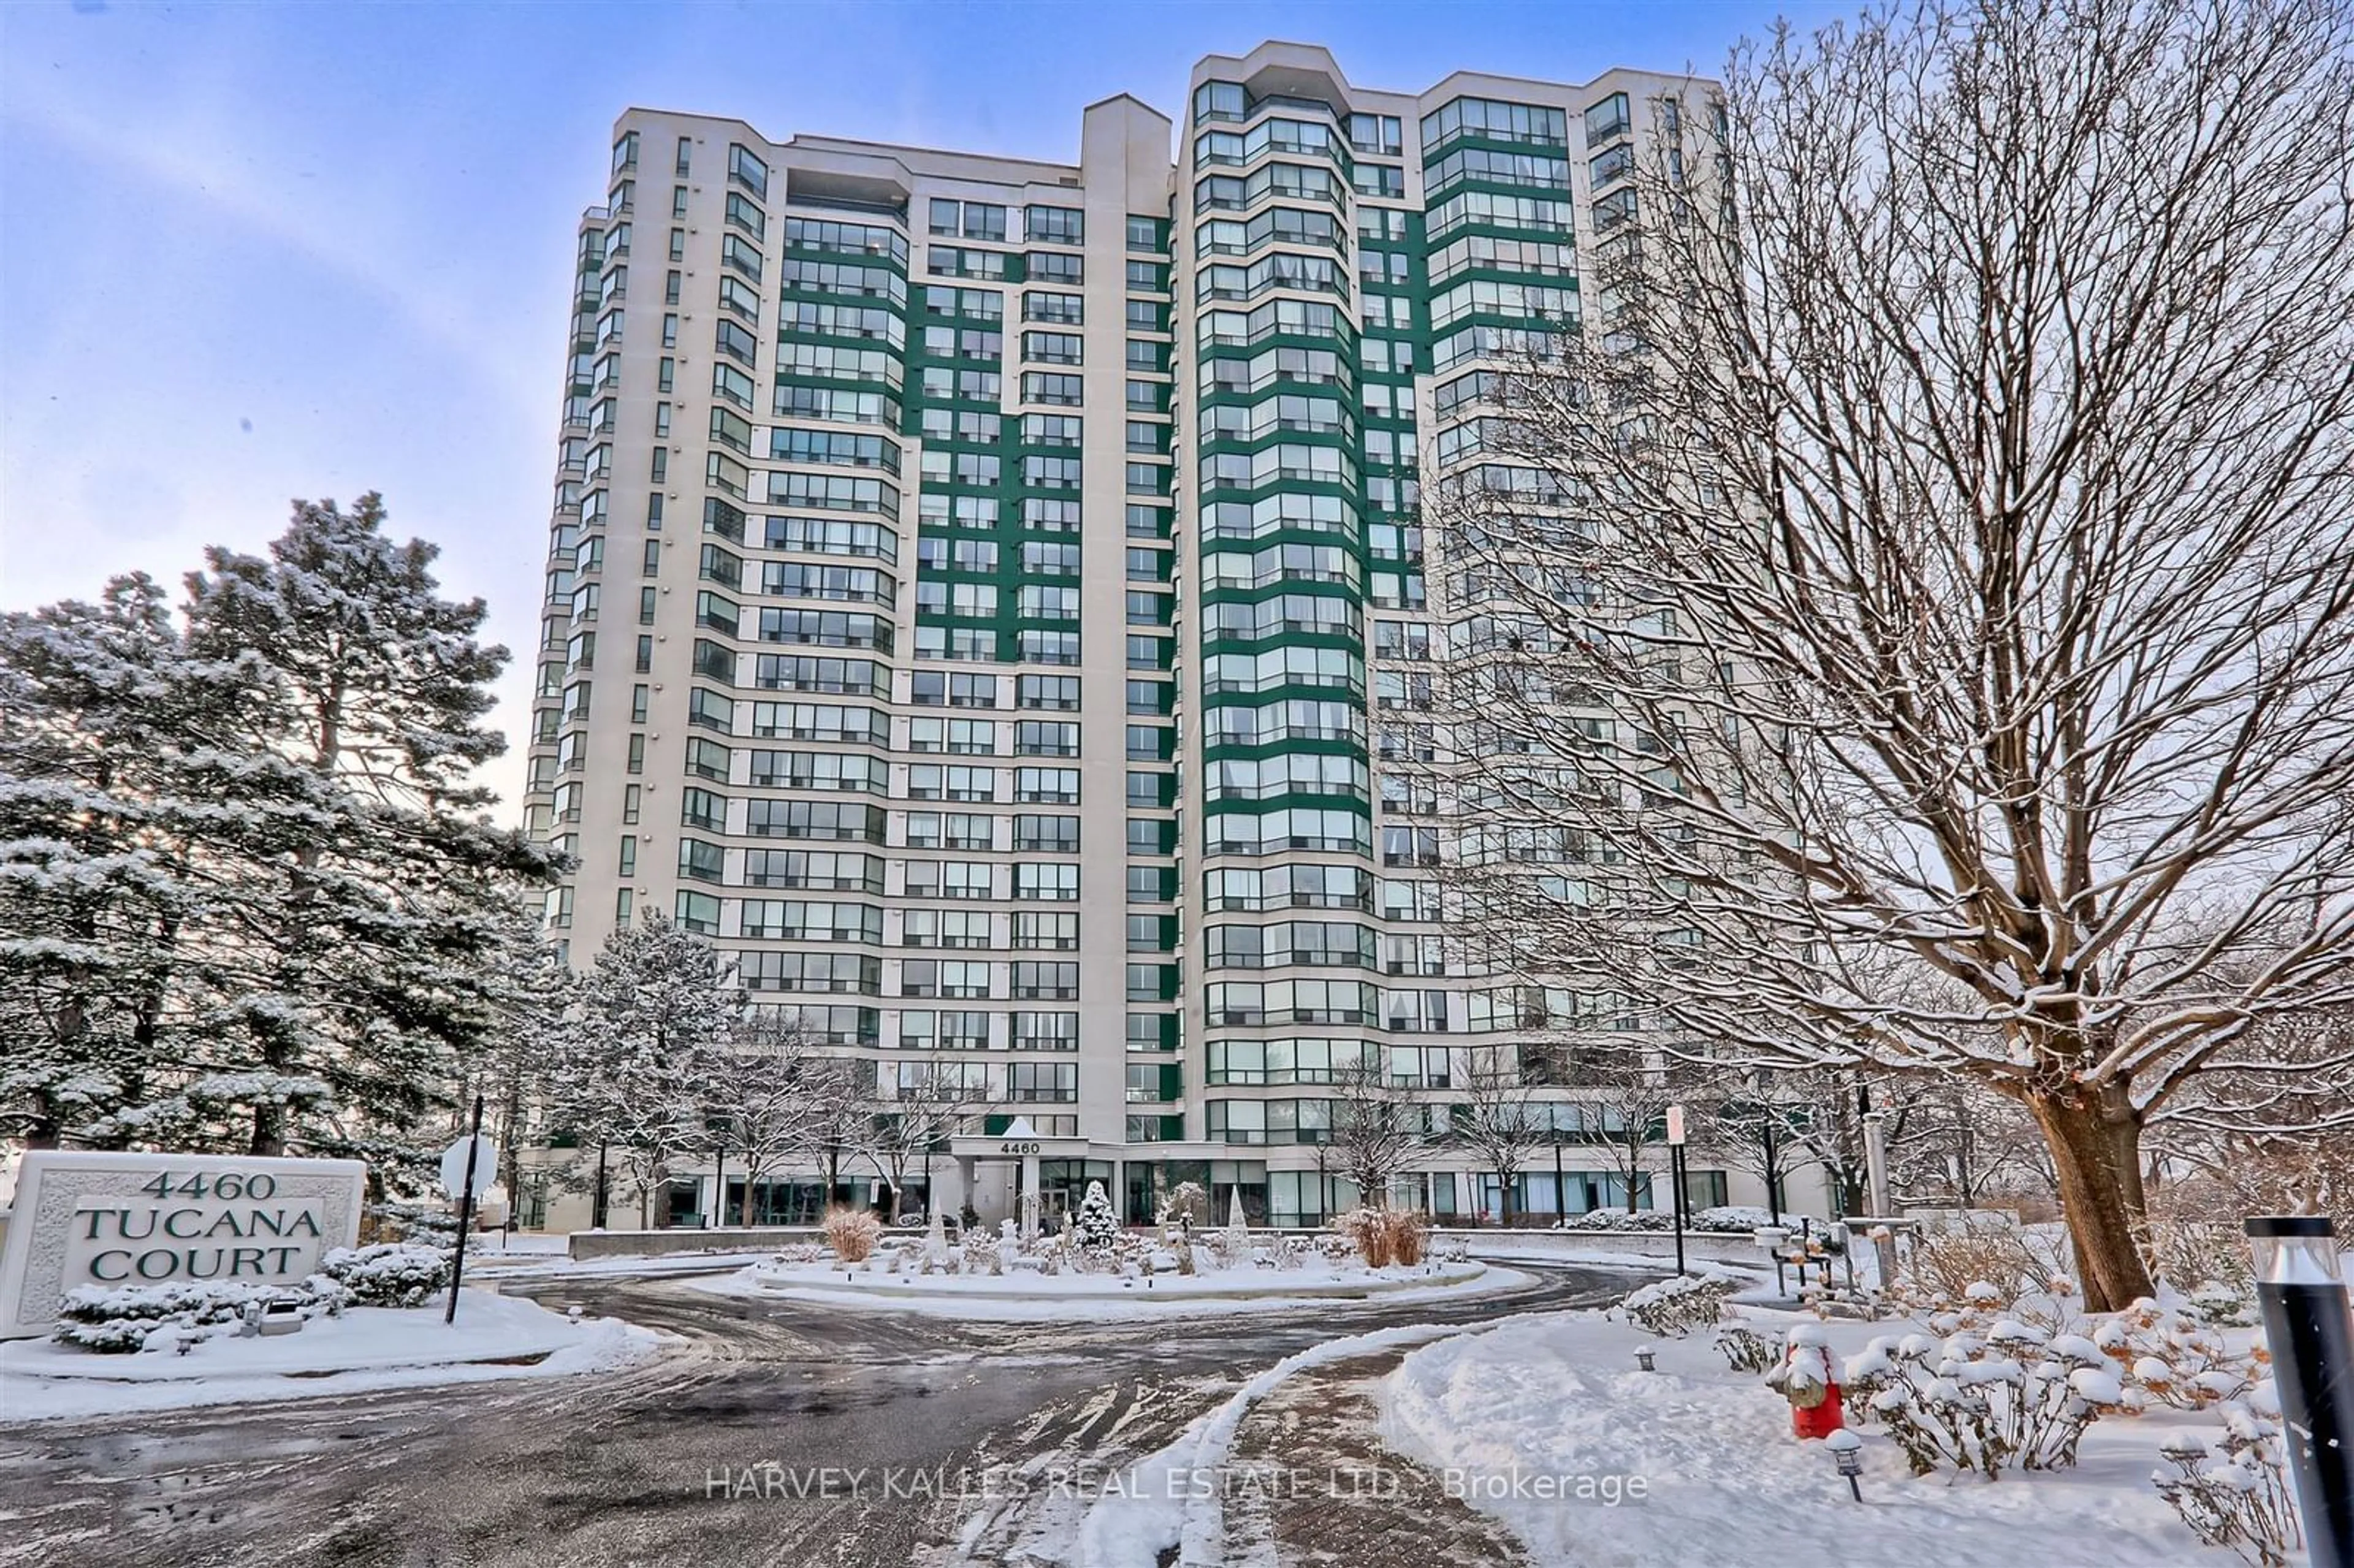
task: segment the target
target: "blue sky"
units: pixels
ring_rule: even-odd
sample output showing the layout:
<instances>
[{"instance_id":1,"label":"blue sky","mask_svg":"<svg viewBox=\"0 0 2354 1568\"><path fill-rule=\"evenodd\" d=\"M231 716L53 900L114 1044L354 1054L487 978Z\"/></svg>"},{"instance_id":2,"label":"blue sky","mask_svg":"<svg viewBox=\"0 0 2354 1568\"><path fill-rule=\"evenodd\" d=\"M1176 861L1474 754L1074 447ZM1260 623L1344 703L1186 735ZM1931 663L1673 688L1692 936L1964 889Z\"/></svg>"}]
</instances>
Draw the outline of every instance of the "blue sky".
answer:
<instances>
[{"instance_id":1,"label":"blue sky","mask_svg":"<svg viewBox=\"0 0 2354 1568\"><path fill-rule=\"evenodd\" d=\"M13 609L94 592L109 574L143 567L174 582L208 542L255 550L283 527L289 497L385 493L397 527L440 543L446 586L489 600L496 638L529 648L545 556L575 221L604 192L611 120L631 103L739 116L779 141L800 131L1060 160L1074 156L1082 105L1125 90L1173 114L1193 61L1279 37L1327 44L1356 82L1413 91L1458 68L1582 80L1613 65L1714 70L1738 37L1762 35L1780 14L1810 27L1850 8L1800 0L1654 0L1648 4L891 4L142 5L0 3L0 604ZM522 663L504 685L504 722L521 733Z\"/></svg>"}]
</instances>

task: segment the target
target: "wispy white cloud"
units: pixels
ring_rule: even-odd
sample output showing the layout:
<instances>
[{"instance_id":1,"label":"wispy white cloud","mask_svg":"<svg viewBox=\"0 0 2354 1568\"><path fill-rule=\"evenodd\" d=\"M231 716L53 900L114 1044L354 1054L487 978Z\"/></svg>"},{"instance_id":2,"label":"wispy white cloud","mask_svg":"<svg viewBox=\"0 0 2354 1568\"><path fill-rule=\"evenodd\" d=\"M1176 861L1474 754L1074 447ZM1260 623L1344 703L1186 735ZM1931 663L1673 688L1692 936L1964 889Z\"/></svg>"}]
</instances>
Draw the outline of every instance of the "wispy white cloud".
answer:
<instances>
[{"instance_id":1,"label":"wispy white cloud","mask_svg":"<svg viewBox=\"0 0 2354 1568\"><path fill-rule=\"evenodd\" d=\"M521 403L535 406L546 400L546 378L528 374L543 367L505 353L469 321L460 302L433 290L424 270L405 260L397 235L370 231L359 214L331 212L325 204L288 200L284 182L259 177L250 160L214 145L204 128L185 123L141 125L95 116L27 89L21 81L0 100L0 123L40 136L97 164L186 201L196 203L304 260L383 298L417 335Z\"/></svg>"}]
</instances>

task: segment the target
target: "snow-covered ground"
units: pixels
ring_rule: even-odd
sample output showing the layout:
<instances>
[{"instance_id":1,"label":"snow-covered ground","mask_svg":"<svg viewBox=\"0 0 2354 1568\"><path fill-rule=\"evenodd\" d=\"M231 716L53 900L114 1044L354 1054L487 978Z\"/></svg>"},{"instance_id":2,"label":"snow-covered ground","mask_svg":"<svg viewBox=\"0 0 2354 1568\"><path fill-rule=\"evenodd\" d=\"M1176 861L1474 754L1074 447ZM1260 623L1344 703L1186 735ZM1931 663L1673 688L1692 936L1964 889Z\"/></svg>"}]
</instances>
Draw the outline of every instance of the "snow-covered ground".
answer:
<instances>
[{"instance_id":1,"label":"snow-covered ground","mask_svg":"<svg viewBox=\"0 0 2354 1568\"><path fill-rule=\"evenodd\" d=\"M719 1294L750 1295L993 1321L1040 1321L1064 1319L1255 1313L1366 1298L1398 1304L1457 1299L1523 1288L1535 1282L1525 1274L1474 1261L1370 1270L1353 1266L1207 1271L1191 1277L1162 1273L1147 1281L1098 1274L929 1276L879 1274L819 1263L779 1265L771 1261L730 1275L689 1280L691 1287Z\"/></svg>"},{"instance_id":2,"label":"snow-covered ground","mask_svg":"<svg viewBox=\"0 0 2354 1568\"><path fill-rule=\"evenodd\" d=\"M1863 1427L1863 1504L1854 1503L1823 1445L1793 1438L1788 1405L1752 1374L1731 1372L1705 1333L1660 1342L1593 1311L1533 1317L1429 1345L1410 1354L1388 1382L1381 1433L1391 1446L1461 1483L1461 1497L1513 1529L1543 1568L1685 1568L1685 1564L1803 1562L1903 1564L1904 1568L2090 1568L2233 1563L2229 1554L2200 1548L2149 1484L2164 1441L2187 1428L2212 1436L2214 1422L2169 1411L2103 1420L2089 1428L2075 1468L1985 1480L1912 1477L1902 1455L1876 1428ZM1833 1350L1850 1354L1893 1324L1830 1324ZM1640 1372L1632 1353L1639 1343L1657 1345L1659 1372Z\"/></svg>"},{"instance_id":3,"label":"snow-covered ground","mask_svg":"<svg viewBox=\"0 0 2354 1568\"><path fill-rule=\"evenodd\" d=\"M1225 1464L1249 1406L1299 1371L1396 1347L1420 1344L1452 1332L1442 1325L1405 1325L1328 1341L1281 1360L1260 1372L1213 1411L1193 1422L1180 1438L1107 1485L1076 1525L1076 1552L1065 1560L1096 1568L1154 1568L1162 1551L1174 1544L1183 1568L1204 1568L1227 1563L1223 1499L1209 1478Z\"/></svg>"},{"instance_id":4,"label":"snow-covered ground","mask_svg":"<svg viewBox=\"0 0 2354 1568\"><path fill-rule=\"evenodd\" d=\"M12 1420L66 1418L515 1377L559 1375L623 1367L656 1353L663 1335L610 1318L572 1321L530 1301L472 1290L461 1292L456 1324L444 1324L440 1307L402 1310L355 1307L338 1319L314 1318L298 1333L265 1338L209 1337L183 1356L168 1349L125 1354L99 1354L37 1339L0 1343L0 1412Z\"/></svg>"},{"instance_id":5,"label":"snow-covered ground","mask_svg":"<svg viewBox=\"0 0 2354 1568\"><path fill-rule=\"evenodd\" d=\"M687 1274L740 1267L772 1256L771 1249L697 1251L642 1255L631 1255L575 1261L560 1248L500 1254L477 1255L470 1248L466 1265L468 1278L481 1277L544 1279L616 1277Z\"/></svg>"}]
</instances>

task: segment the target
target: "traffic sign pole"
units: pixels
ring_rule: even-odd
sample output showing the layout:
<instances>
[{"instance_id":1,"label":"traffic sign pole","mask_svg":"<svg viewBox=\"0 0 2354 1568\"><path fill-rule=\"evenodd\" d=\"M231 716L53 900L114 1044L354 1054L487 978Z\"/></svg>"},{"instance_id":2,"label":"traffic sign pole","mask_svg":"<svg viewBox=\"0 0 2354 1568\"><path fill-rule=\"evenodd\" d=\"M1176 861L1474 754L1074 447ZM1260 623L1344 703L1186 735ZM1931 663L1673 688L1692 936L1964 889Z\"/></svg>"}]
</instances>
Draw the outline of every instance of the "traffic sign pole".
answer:
<instances>
[{"instance_id":1,"label":"traffic sign pole","mask_svg":"<svg viewBox=\"0 0 2354 1568\"><path fill-rule=\"evenodd\" d=\"M478 1092L473 1104L463 1182L461 1186L458 1234L449 1298L445 1313L445 1323L453 1325L468 1235L472 1224L484 1099Z\"/></svg>"}]
</instances>

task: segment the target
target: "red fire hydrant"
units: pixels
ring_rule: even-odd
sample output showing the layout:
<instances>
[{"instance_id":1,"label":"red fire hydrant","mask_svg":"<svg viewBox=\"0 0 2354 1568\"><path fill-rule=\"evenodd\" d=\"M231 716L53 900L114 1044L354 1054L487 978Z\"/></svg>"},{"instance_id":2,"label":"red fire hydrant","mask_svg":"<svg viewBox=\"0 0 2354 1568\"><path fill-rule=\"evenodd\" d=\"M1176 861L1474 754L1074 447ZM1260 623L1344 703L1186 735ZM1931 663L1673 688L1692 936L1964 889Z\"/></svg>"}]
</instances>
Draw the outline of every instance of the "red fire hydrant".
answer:
<instances>
[{"instance_id":1,"label":"red fire hydrant","mask_svg":"<svg viewBox=\"0 0 2354 1568\"><path fill-rule=\"evenodd\" d=\"M1790 1330L1785 1361L1779 1379L1779 1389L1791 1403L1794 1436L1802 1440L1823 1438L1844 1427L1841 1392L1833 1372L1827 1340L1819 1326L1803 1323Z\"/></svg>"}]
</instances>

